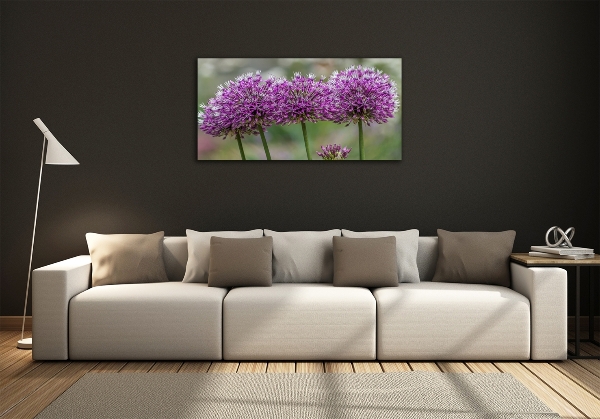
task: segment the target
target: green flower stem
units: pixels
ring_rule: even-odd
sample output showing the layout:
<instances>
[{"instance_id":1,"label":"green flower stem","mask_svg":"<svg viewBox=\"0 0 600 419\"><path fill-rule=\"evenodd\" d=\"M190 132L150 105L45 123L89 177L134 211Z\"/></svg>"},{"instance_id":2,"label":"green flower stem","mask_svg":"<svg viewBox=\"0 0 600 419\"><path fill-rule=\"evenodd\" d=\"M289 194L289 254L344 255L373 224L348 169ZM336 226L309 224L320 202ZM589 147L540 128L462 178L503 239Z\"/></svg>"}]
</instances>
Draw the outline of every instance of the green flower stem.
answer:
<instances>
[{"instance_id":1,"label":"green flower stem","mask_svg":"<svg viewBox=\"0 0 600 419\"><path fill-rule=\"evenodd\" d=\"M239 133L236 133L236 137L239 148L240 153L242 160L246 160L245 154L243 148L240 135Z\"/></svg>"},{"instance_id":2,"label":"green flower stem","mask_svg":"<svg viewBox=\"0 0 600 419\"><path fill-rule=\"evenodd\" d=\"M267 160L271 160L271 156L269 150L266 139L264 135L264 132L261 125L258 125L258 127L261 138L265 152Z\"/></svg>"},{"instance_id":3,"label":"green flower stem","mask_svg":"<svg viewBox=\"0 0 600 419\"><path fill-rule=\"evenodd\" d=\"M310 154L310 149L307 134L306 126L304 122L302 120L301 122L302 130L303 134L306 151L308 160L312 160L312 158Z\"/></svg>"},{"instance_id":4,"label":"green flower stem","mask_svg":"<svg viewBox=\"0 0 600 419\"><path fill-rule=\"evenodd\" d=\"M362 120L359 119L358 123L359 133L359 146L360 160L365 160L364 144L363 137L363 133Z\"/></svg>"}]
</instances>

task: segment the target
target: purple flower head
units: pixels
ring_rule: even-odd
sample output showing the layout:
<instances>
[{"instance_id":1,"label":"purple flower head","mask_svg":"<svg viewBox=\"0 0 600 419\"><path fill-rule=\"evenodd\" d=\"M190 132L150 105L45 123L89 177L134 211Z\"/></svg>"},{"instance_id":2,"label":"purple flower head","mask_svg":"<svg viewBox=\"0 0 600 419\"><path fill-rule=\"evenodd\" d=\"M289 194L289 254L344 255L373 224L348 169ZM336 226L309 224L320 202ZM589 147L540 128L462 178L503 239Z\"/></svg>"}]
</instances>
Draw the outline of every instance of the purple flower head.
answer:
<instances>
[{"instance_id":1,"label":"purple flower head","mask_svg":"<svg viewBox=\"0 0 600 419\"><path fill-rule=\"evenodd\" d=\"M283 100L280 106L278 124L289 124L305 122L316 122L322 120L329 120L331 116L329 111L331 99L331 87L325 82L323 77L317 80L314 74L304 76L297 72L294 75L291 81L286 81L284 87L286 90L285 94L281 96Z\"/></svg>"},{"instance_id":2,"label":"purple flower head","mask_svg":"<svg viewBox=\"0 0 600 419\"><path fill-rule=\"evenodd\" d=\"M282 95L286 93L284 87L286 80L270 76L267 80L262 79L259 71L254 74L248 73L227 82L223 85L218 86L218 90L214 97L210 99L206 105L201 105L198 114L198 121L201 129L208 134L215 136L225 136L238 134L242 137L246 134L259 134L258 126L267 127L275 123Z\"/></svg>"},{"instance_id":3,"label":"purple flower head","mask_svg":"<svg viewBox=\"0 0 600 419\"><path fill-rule=\"evenodd\" d=\"M324 160L343 160L347 158L352 149L346 147L342 148L339 144L332 144L324 146L321 146L322 152L317 152L318 157L319 155Z\"/></svg>"},{"instance_id":4,"label":"purple flower head","mask_svg":"<svg viewBox=\"0 0 600 419\"><path fill-rule=\"evenodd\" d=\"M380 123L386 123L388 118L392 118L399 106L396 83L386 74L374 68L363 67L359 65L351 67L339 72L335 71L331 75L328 83L332 89L333 93L331 104L331 120L336 123L355 123L362 121L369 125L373 122Z\"/></svg>"}]
</instances>

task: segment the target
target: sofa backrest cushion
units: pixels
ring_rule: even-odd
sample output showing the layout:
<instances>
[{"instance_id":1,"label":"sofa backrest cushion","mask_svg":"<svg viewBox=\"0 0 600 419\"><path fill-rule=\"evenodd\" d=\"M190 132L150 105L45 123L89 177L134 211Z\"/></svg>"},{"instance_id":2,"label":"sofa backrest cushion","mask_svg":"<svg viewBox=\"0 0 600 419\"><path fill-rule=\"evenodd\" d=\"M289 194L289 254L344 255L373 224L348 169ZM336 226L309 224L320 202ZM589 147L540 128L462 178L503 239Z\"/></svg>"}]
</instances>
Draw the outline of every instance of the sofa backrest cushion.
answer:
<instances>
[{"instance_id":1,"label":"sofa backrest cushion","mask_svg":"<svg viewBox=\"0 0 600 419\"><path fill-rule=\"evenodd\" d=\"M273 236L273 283L333 283L333 236L341 236L341 230L278 232L264 229L265 236Z\"/></svg>"},{"instance_id":2,"label":"sofa backrest cushion","mask_svg":"<svg viewBox=\"0 0 600 419\"><path fill-rule=\"evenodd\" d=\"M188 258L187 237L165 237L163 242L164 248L163 254L167 275L170 281L182 281L185 273ZM431 281L434 275L438 256L437 247L438 237L419 237L417 260L417 264L421 281Z\"/></svg>"},{"instance_id":3,"label":"sofa backrest cushion","mask_svg":"<svg viewBox=\"0 0 600 419\"><path fill-rule=\"evenodd\" d=\"M419 237L418 251L417 256L417 264L419 271L420 281L431 281L435 273L438 256L438 238L434 236L432 237Z\"/></svg>"}]
</instances>

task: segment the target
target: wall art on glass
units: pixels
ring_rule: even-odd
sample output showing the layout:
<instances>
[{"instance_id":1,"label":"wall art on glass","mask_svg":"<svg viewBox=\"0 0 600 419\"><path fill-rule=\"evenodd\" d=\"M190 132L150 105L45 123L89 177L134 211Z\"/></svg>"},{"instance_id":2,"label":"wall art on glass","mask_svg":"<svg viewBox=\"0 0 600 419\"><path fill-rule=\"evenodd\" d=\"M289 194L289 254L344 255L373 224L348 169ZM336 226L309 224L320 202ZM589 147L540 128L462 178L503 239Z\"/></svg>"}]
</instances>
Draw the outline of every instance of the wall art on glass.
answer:
<instances>
[{"instance_id":1,"label":"wall art on glass","mask_svg":"<svg viewBox=\"0 0 600 419\"><path fill-rule=\"evenodd\" d=\"M402 160L401 112L401 91L402 71L400 58L200 58L198 62L198 115L197 159L205 160Z\"/></svg>"}]
</instances>

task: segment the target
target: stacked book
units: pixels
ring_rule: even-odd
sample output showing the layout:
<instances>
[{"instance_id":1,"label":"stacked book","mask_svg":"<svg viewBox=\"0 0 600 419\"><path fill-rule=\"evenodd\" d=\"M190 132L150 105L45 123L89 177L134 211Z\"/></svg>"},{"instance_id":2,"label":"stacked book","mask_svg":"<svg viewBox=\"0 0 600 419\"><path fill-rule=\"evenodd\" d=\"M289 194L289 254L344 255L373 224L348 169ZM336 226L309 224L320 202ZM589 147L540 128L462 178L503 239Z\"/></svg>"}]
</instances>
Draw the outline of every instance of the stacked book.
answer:
<instances>
[{"instance_id":1,"label":"stacked book","mask_svg":"<svg viewBox=\"0 0 600 419\"><path fill-rule=\"evenodd\" d=\"M593 258L594 256L594 249L579 247L560 247L538 246L531 246L530 256L543 257L559 259L570 259L575 260Z\"/></svg>"}]
</instances>

